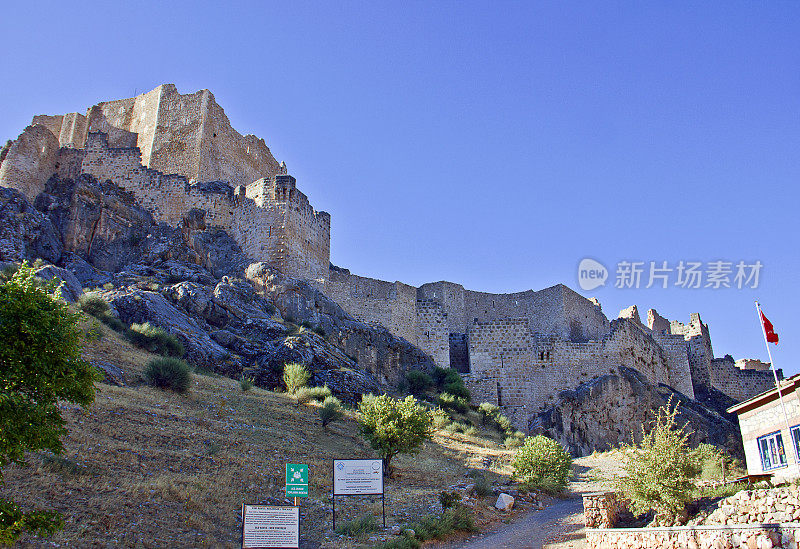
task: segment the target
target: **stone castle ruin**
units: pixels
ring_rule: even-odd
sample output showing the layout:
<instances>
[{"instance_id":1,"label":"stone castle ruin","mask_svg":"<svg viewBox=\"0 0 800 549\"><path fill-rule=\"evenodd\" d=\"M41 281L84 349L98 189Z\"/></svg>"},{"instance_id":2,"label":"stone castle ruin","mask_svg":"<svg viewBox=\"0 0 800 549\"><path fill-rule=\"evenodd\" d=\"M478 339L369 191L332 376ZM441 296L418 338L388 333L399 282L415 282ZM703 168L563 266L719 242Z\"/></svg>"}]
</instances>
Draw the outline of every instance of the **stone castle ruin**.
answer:
<instances>
[{"instance_id":1,"label":"stone castle ruin","mask_svg":"<svg viewBox=\"0 0 800 549\"><path fill-rule=\"evenodd\" d=\"M438 366L455 368L464 376L476 402L489 401L502 407L518 428L527 429L531 416L557 402L559 393L623 368L637 369L650 383L667 385L693 399L714 389L739 402L773 386L769 366L758 361L714 357L709 330L696 313L687 324L667 320L651 309L644 324L635 306L625 309L615 320L608 320L597 301L587 299L562 284L538 291L498 294L471 291L458 284L444 281L415 286L357 276L330 264L330 214L315 210L282 164L275 159L263 139L237 133L209 90L181 96L174 85L166 84L133 98L102 102L81 113L36 116L23 133L0 152L0 185L20 190L32 203L52 176L72 180L83 174L112 182L129 193L160 222L177 227L190 211L200 215L207 225L224 229L252 260L265 262L288 276L306 280L357 319L368 324L378 324L429 354Z\"/></svg>"}]
</instances>

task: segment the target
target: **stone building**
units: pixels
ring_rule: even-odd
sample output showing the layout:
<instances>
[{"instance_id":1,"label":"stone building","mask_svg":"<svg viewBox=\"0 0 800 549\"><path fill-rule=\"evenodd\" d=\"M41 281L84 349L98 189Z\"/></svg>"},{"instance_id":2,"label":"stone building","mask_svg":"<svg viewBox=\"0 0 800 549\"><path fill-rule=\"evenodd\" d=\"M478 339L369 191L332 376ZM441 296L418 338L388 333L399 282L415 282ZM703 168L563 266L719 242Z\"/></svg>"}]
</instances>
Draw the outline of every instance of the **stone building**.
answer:
<instances>
[{"instance_id":1,"label":"stone building","mask_svg":"<svg viewBox=\"0 0 800 549\"><path fill-rule=\"evenodd\" d=\"M208 89L181 96L174 85L166 84L133 98L102 102L81 113L35 116L30 126L0 154L0 185L17 189L33 202L53 175L70 180L84 174L111 181L134 196L158 220L177 227L191 210L202 210L205 224L225 229L251 259L266 262L291 277L306 279L358 320L382 325L430 355L439 366L455 368L462 373L476 400L500 404L519 428L526 428L528 416L554 403L559 392L625 367L637 369L653 384L664 383L693 398L714 388L739 401L767 389L773 381L762 362L714 358L709 331L698 314L692 314L688 324L667 320L651 309L644 325L635 306L622 311L617 319L608 320L597 301L587 299L562 284L540 290L500 294L471 291L456 283L443 281L414 286L357 276L330 264L330 214L315 210L282 164L278 163L262 138L237 133Z\"/></svg>"}]
</instances>

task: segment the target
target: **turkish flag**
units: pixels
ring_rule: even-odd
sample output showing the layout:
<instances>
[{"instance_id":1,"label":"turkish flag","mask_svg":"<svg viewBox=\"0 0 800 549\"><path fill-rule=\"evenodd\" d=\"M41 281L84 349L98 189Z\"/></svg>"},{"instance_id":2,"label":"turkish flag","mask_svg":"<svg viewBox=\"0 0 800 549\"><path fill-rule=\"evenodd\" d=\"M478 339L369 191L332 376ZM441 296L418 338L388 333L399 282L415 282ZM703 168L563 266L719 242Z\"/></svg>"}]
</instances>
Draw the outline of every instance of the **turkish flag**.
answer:
<instances>
[{"instance_id":1,"label":"turkish flag","mask_svg":"<svg viewBox=\"0 0 800 549\"><path fill-rule=\"evenodd\" d=\"M761 319L766 336L767 341L777 344L779 340L779 336L774 330L772 323L767 319L763 312L761 312Z\"/></svg>"}]
</instances>

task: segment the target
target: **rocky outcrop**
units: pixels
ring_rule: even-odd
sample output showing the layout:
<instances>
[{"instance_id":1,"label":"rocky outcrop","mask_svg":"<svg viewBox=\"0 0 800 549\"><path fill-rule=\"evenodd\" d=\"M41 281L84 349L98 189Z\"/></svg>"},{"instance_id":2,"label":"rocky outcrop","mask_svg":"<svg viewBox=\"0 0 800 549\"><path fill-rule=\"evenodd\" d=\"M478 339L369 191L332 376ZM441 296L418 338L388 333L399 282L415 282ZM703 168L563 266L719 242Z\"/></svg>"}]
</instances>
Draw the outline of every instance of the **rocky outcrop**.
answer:
<instances>
[{"instance_id":1,"label":"rocky outcrop","mask_svg":"<svg viewBox=\"0 0 800 549\"><path fill-rule=\"evenodd\" d=\"M234 377L251 376L258 385L270 388L280 385L283 367L286 362L300 362L310 369L314 384L326 384L345 401L356 402L362 393L380 391L383 384L397 381L406 369L433 367L432 359L414 346L393 336L388 330L356 321L331 300L301 280L287 278L262 263L253 264L225 231L207 224L204 210L188 210L178 228L156 223L151 214L136 204L132 195L108 181L102 183L85 174L74 181L52 178L35 200L36 208L18 191L0 188L0 262L44 259L48 264L36 272L43 279L59 279L65 300L74 301L86 290L95 291L111 304L111 312L127 324L149 322L176 336L184 345L187 359L196 366Z\"/></svg>"},{"instance_id":2,"label":"rocky outcrop","mask_svg":"<svg viewBox=\"0 0 800 549\"><path fill-rule=\"evenodd\" d=\"M277 306L283 316L287 318L304 319L326 334L326 338L343 350L365 369L385 383L397 383L404 372L410 369L433 370L434 363L431 357L403 339L396 337L381 326L367 325L352 318L340 306L304 281L284 276L264 263L252 263L245 272L245 277L255 284L257 288Z\"/></svg>"},{"instance_id":3,"label":"rocky outcrop","mask_svg":"<svg viewBox=\"0 0 800 549\"><path fill-rule=\"evenodd\" d=\"M688 423L691 433L690 442L693 447L702 442L726 447L736 457L744 456L736 418L725 417L665 385L651 385L640 372L629 368L619 367L619 375L609 374L579 385L575 390L561 392L557 401L553 406L531 418L529 424L531 433L544 434L560 441L576 456L586 455L595 450L606 450L641 438L641 425L651 420L656 410L667 403L671 396L673 404L680 404L678 422Z\"/></svg>"},{"instance_id":4,"label":"rocky outcrop","mask_svg":"<svg viewBox=\"0 0 800 549\"><path fill-rule=\"evenodd\" d=\"M0 261L9 261L20 262L25 260L32 261L40 258L51 263L56 263L61 259L63 248L60 232L48 217L31 206L24 196L18 191L0 186Z\"/></svg>"}]
</instances>

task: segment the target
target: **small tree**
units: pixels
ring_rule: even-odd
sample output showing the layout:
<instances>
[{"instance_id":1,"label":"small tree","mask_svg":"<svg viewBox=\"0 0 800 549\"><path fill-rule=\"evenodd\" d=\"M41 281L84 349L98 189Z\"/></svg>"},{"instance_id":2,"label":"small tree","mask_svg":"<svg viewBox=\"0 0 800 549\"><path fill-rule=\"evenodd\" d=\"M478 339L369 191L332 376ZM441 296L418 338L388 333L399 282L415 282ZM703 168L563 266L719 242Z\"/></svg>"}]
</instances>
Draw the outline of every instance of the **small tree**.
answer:
<instances>
[{"instance_id":1,"label":"small tree","mask_svg":"<svg viewBox=\"0 0 800 549\"><path fill-rule=\"evenodd\" d=\"M514 475L529 487L543 490L550 493L561 492L567 487L571 473L572 458L559 442L544 436L539 436L528 437L517 451L513 459Z\"/></svg>"},{"instance_id":2,"label":"small tree","mask_svg":"<svg viewBox=\"0 0 800 549\"><path fill-rule=\"evenodd\" d=\"M45 449L59 454L63 448L60 437L67 432L56 402L62 400L88 406L94 399L94 383L100 376L80 355L83 334L78 324L81 315L70 312L68 306L52 295L56 284L41 284L26 263L8 280L0 285L0 483L2 479L2 467L12 462L25 465L24 452ZM11 543L26 530L49 534L62 526L61 517L55 513L42 511L24 512L14 502L0 499L0 542Z\"/></svg>"},{"instance_id":3,"label":"small tree","mask_svg":"<svg viewBox=\"0 0 800 549\"><path fill-rule=\"evenodd\" d=\"M298 390L306 385L310 378L310 374L304 365L299 363L288 363L284 366L283 381L289 394L296 394Z\"/></svg>"},{"instance_id":4,"label":"small tree","mask_svg":"<svg viewBox=\"0 0 800 549\"><path fill-rule=\"evenodd\" d=\"M431 412L419 405L413 395L399 401L385 394L380 396L370 395L364 396L359 406L360 417L359 422L361 433L374 449L378 451L385 463L387 476L392 476L391 461L394 456L401 453L417 453L425 440L429 439L433 431L433 420Z\"/></svg>"},{"instance_id":5,"label":"small tree","mask_svg":"<svg viewBox=\"0 0 800 549\"><path fill-rule=\"evenodd\" d=\"M319 415L322 422L323 429L327 429L328 424L339 419L343 416L343 411L341 403L335 396L327 396L323 402L319 410Z\"/></svg>"},{"instance_id":6,"label":"small tree","mask_svg":"<svg viewBox=\"0 0 800 549\"><path fill-rule=\"evenodd\" d=\"M630 510L636 515L652 510L656 512L656 523L673 522L684 517L686 504L692 499L693 484L691 480L698 472L690 457L686 425L678 426L676 419L679 405L672 406L672 398L665 405L659 408L654 420L642 425L642 440L638 445L634 443L622 445L627 455L623 468L626 475L617 478L616 486L623 496L630 501Z\"/></svg>"}]
</instances>

